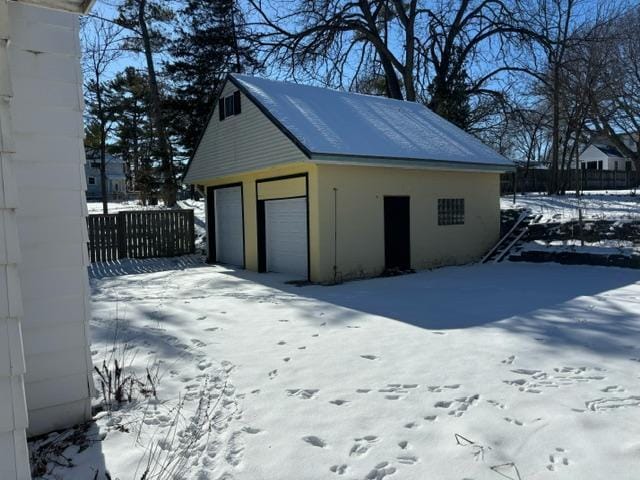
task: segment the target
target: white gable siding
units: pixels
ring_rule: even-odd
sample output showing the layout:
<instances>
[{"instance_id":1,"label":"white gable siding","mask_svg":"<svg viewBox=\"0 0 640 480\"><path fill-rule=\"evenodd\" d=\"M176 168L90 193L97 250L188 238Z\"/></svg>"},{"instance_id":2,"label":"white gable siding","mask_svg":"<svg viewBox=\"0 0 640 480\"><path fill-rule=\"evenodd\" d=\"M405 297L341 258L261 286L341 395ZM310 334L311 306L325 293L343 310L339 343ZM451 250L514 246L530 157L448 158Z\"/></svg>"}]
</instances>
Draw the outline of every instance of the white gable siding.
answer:
<instances>
[{"instance_id":1,"label":"white gable siding","mask_svg":"<svg viewBox=\"0 0 640 480\"><path fill-rule=\"evenodd\" d=\"M16 85L11 112L13 120L15 148L14 172L18 187L17 225L23 259L19 266L24 308L22 328L26 364L25 387L29 416L28 433L37 434L86 420L90 414L91 365L88 346L88 296L84 183L84 164L80 54L77 16L18 3L10 3L12 41L9 49L12 83Z\"/></svg>"},{"instance_id":2,"label":"white gable siding","mask_svg":"<svg viewBox=\"0 0 640 480\"><path fill-rule=\"evenodd\" d=\"M18 267L20 256L16 215L16 209L18 201L15 176L12 168L15 162L11 107L13 92L9 70L8 40L10 35L9 28L9 10L7 0L0 0L0 479L28 479L30 475L26 442L27 412L24 390L25 365L21 334L21 321L23 313Z\"/></svg>"},{"instance_id":3,"label":"white gable siding","mask_svg":"<svg viewBox=\"0 0 640 480\"><path fill-rule=\"evenodd\" d=\"M190 184L232 174L256 170L279 164L304 161L306 157L296 145L271 122L243 93L241 99L242 113L237 116L231 116L220 122L217 107L212 117L190 166L185 180ZM222 93L223 97L233 93L238 88L228 81Z\"/></svg>"}]
</instances>

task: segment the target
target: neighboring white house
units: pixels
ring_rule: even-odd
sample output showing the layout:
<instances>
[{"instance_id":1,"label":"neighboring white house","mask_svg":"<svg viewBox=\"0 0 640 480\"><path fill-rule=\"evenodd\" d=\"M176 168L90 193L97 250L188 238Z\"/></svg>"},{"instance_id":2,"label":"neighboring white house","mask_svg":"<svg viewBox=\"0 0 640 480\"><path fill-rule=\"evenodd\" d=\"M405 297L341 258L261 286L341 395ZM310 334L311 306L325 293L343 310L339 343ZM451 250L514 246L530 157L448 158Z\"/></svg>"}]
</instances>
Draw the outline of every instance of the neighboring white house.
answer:
<instances>
[{"instance_id":1,"label":"neighboring white house","mask_svg":"<svg viewBox=\"0 0 640 480\"><path fill-rule=\"evenodd\" d=\"M121 159L107 153L105 160L106 186L107 200L125 197L127 192L126 181L126 163ZM88 155L85 165L85 171L87 186L86 194L88 200L102 199L101 181L100 160Z\"/></svg>"},{"instance_id":2,"label":"neighboring white house","mask_svg":"<svg viewBox=\"0 0 640 480\"><path fill-rule=\"evenodd\" d=\"M88 344L89 294L87 274L87 243L83 134L83 106L78 17L90 7L90 0L0 0L0 480L30 479L26 438L90 419L91 362Z\"/></svg>"},{"instance_id":3,"label":"neighboring white house","mask_svg":"<svg viewBox=\"0 0 640 480\"><path fill-rule=\"evenodd\" d=\"M586 148L579 157L581 168L589 170L609 170L616 171L635 170L633 163L630 159L625 158L623 154L615 147L609 144L602 142L593 143Z\"/></svg>"}]
</instances>

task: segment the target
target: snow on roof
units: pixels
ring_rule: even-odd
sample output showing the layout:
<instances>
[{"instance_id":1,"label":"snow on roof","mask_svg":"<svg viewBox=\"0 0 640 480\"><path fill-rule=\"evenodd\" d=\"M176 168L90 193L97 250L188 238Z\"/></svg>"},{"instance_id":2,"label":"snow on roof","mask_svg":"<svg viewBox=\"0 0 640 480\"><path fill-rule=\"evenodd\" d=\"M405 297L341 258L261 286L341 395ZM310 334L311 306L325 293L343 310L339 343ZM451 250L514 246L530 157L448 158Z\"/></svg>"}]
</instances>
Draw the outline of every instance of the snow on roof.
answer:
<instances>
[{"instance_id":1,"label":"snow on roof","mask_svg":"<svg viewBox=\"0 0 640 480\"><path fill-rule=\"evenodd\" d=\"M621 153L615 146L606 144L593 144L594 146L595 147L608 156L614 157L618 157L623 158L623 156Z\"/></svg>"},{"instance_id":2,"label":"snow on roof","mask_svg":"<svg viewBox=\"0 0 640 480\"><path fill-rule=\"evenodd\" d=\"M245 75L233 74L230 79L261 107L311 155L327 155L453 162L504 166L511 167L513 163L474 137L447 121L419 103L395 100L383 97L343 92L329 89L264 79Z\"/></svg>"}]
</instances>

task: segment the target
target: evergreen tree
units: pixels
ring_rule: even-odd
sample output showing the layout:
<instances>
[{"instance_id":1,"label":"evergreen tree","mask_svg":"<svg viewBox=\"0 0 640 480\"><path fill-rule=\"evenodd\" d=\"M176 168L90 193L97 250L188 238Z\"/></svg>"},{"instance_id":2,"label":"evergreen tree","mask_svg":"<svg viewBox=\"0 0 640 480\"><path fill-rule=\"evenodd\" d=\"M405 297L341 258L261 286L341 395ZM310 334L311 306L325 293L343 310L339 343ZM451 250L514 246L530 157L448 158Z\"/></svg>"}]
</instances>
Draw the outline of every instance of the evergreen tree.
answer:
<instances>
[{"instance_id":1,"label":"evergreen tree","mask_svg":"<svg viewBox=\"0 0 640 480\"><path fill-rule=\"evenodd\" d=\"M167 40L161 27L163 23L171 20L174 15L170 2L166 2L158 0L124 0L118 9L118 23L134 35L127 40L126 46L143 54L146 62L149 93L149 114L157 142L157 153L160 160L159 169L162 175L162 182L161 193L166 206L172 207L176 204L178 188L174 165L173 150L170 142L166 119L163 109L163 97L161 93L154 58L160 51Z\"/></svg>"},{"instance_id":2,"label":"evergreen tree","mask_svg":"<svg viewBox=\"0 0 640 480\"><path fill-rule=\"evenodd\" d=\"M428 87L428 92L431 97L428 106L435 112L461 128L466 130L469 126L470 115L469 92L469 78L466 69L462 68L451 72L447 78L441 78L437 76L434 80ZM461 48L457 46L454 56L456 58L461 56Z\"/></svg>"},{"instance_id":3,"label":"evergreen tree","mask_svg":"<svg viewBox=\"0 0 640 480\"><path fill-rule=\"evenodd\" d=\"M172 130L187 156L191 156L205 127L216 97L228 72L241 73L257 69L257 61L245 41L245 24L243 15L237 6L235 0L185 0L185 5L179 13L181 19L176 38L172 41L169 50L173 59L164 66L173 84L173 94L167 103L171 118Z\"/></svg>"},{"instance_id":4,"label":"evergreen tree","mask_svg":"<svg viewBox=\"0 0 640 480\"><path fill-rule=\"evenodd\" d=\"M109 83L108 108L115 123L113 135L113 142L110 146L110 152L122 158L125 162L127 173L127 179L129 186L140 193L141 199L144 204L157 193L160 183L155 170L158 163L153 130L149 117L149 93L148 80L146 76L132 67L128 67Z\"/></svg>"}]
</instances>

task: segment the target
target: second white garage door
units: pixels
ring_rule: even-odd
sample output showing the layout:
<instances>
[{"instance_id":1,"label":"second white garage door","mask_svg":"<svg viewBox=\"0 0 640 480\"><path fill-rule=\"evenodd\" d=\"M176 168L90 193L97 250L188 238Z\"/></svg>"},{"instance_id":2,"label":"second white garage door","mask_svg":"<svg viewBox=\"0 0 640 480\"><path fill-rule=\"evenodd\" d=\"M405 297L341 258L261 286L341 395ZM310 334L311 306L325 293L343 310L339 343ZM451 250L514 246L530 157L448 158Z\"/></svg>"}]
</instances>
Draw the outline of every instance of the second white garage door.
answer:
<instances>
[{"instance_id":1,"label":"second white garage door","mask_svg":"<svg viewBox=\"0 0 640 480\"><path fill-rule=\"evenodd\" d=\"M307 209L306 198L292 198L294 199L271 200L265 201L265 226L266 260L267 271L291 274L301 279L307 279L308 274L307 223Z\"/></svg>"},{"instance_id":2,"label":"second white garage door","mask_svg":"<svg viewBox=\"0 0 640 480\"><path fill-rule=\"evenodd\" d=\"M222 263L237 266L243 266L244 262L243 220L242 215L242 196L241 187L232 187L222 188L214 190L215 200L215 241L216 261Z\"/></svg>"}]
</instances>

